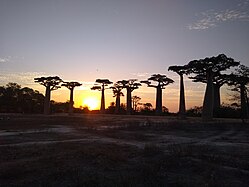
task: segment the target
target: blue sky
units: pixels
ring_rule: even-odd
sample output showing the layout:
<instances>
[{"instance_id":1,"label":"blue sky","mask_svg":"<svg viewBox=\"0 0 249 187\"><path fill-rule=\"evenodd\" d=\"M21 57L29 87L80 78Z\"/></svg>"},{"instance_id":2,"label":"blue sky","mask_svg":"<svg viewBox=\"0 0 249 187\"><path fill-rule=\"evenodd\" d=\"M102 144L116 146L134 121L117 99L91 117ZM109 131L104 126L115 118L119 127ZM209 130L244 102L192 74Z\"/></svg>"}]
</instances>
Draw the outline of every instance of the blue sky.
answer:
<instances>
[{"instance_id":1,"label":"blue sky","mask_svg":"<svg viewBox=\"0 0 249 187\"><path fill-rule=\"evenodd\" d=\"M178 77L173 73L167 71L168 66L178 64L187 64L190 60L213 56L223 53L246 65L249 65L249 0L243 0L129 0L52 0L48 1L28 0L0 0L0 84L3 85L8 82L13 81L17 82L24 86L27 85L43 91L43 87L33 83L33 77L44 75L59 75L62 79L81 81L85 86L80 90L83 95L90 94L89 88L96 78L108 78L113 81L132 78L145 79L153 73L159 73L166 74L177 82L167 88L164 98L172 97L173 104L165 100L165 104L173 111L177 110L178 95ZM203 96L204 85L186 81L186 96L192 103L188 106L201 104ZM144 87L134 94L141 95L144 101L154 102L154 89ZM67 100L66 90L53 92L54 98L58 100ZM110 92L108 101L113 99ZM197 98L195 102L192 102L193 98Z\"/></svg>"}]
</instances>

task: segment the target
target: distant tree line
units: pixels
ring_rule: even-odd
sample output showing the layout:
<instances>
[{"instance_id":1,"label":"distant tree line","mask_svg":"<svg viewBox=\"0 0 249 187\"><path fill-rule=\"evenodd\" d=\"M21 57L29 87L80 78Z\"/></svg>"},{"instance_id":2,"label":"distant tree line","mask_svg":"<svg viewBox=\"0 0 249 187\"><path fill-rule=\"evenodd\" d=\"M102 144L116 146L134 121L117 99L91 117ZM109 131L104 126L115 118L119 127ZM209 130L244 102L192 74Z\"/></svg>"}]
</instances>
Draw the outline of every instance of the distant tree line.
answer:
<instances>
[{"instance_id":1,"label":"distant tree line","mask_svg":"<svg viewBox=\"0 0 249 187\"><path fill-rule=\"evenodd\" d=\"M21 88L20 84L14 83L9 83L5 85L7 86L1 86L0 89L0 112L6 112L11 113L9 112L22 113L42 113L44 106L44 96L40 93L39 92L27 87Z\"/></svg>"},{"instance_id":2,"label":"distant tree line","mask_svg":"<svg viewBox=\"0 0 249 187\"><path fill-rule=\"evenodd\" d=\"M167 70L175 72L180 76L180 89L179 108L178 115L183 118L187 115L201 115L204 120L210 120L214 117L218 117L224 115L226 110L227 114L232 112L229 107L221 105L220 92L220 88L225 84L231 87L234 92L239 94L239 103L236 101L233 106L238 106L232 108L237 111L242 119L248 118L248 94L249 74L249 68L230 58L223 54L219 54L218 56L208 57L203 59L193 60L186 64L181 66L170 66ZM101 91L101 102L100 113L110 113L121 114L125 113L129 115L140 112L140 113L162 115L169 112L165 106L162 106L162 99L163 91L167 85L174 83L174 81L165 75L157 74L153 74L146 80L139 81L136 79L121 80L114 83L108 79L96 79L96 84L90 89ZM0 112L6 112L41 113L42 109L44 114L49 114L54 111L67 111L70 115L75 111L73 97L74 88L83 85L78 82L64 82L59 76L51 76L49 77L44 77L34 78L35 82L43 85L46 89L44 96L38 92L26 87L22 88L17 83L10 83L5 86L0 87ZM194 82L200 82L206 84L206 88L203 101L203 105L200 107L193 108L187 111L186 109L184 85L184 75L187 75ZM142 99L138 96L132 96L132 92L140 87L141 83L145 84L156 89L156 106L153 110L151 103L138 103ZM68 88L70 92L69 102L64 104L60 103L61 106L56 108L56 104L50 101L51 95L51 91L61 88L61 86ZM116 99L115 103L113 103L106 110L105 103L105 89L112 89L113 95ZM125 95L123 90L126 90L126 105L120 103L120 98ZM237 67L234 72L226 75L226 71L232 67ZM51 103L53 106L51 109Z\"/></svg>"},{"instance_id":3,"label":"distant tree line","mask_svg":"<svg viewBox=\"0 0 249 187\"><path fill-rule=\"evenodd\" d=\"M44 113L44 106L45 96L38 91L31 89L33 88L24 87L22 88L20 84L14 83L9 83L4 86L0 86L0 113L38 113L36 114ZM70 106L70 102L56 102L52 100L50 102L50 113L59 113L70 112L69 110ZM78 109L74 108L74 112L86 112L87 110L86 108Z\"/></svg>"}]
</instances>

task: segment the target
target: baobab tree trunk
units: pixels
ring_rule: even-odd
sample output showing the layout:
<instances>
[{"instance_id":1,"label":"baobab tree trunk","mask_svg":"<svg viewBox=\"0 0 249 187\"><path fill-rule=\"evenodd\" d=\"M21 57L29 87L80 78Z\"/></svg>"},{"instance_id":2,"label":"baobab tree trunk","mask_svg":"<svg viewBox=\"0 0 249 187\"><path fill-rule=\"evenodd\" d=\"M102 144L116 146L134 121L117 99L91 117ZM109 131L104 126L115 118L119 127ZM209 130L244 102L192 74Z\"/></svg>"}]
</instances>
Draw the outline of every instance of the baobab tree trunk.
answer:
<instances>
[{"instance_id":1,"label":"baobab tree trunk","mask_svg":"<svg viewBox=\"0 0 249 187\"><path fill-rule=\"evenodd\" d=\"M132 107L133 111L136 111L135 106L135 102L133 98L132 101Z\"/></svg>"},{"instance_id":2,"label":"baobab tree trunk","mask_svg":"<svg viewBox=\"0 0 249 187\"><path fill-rule=\"evenodd\" d=\"M120 96L119 93L116 97L116 101L115 114L119 114L120 112Z\"/></svg>"},{"instance_id":3,"label":"baobab tree trunk","mask_svg":"<svg viewBox=\"0 0 249 187\"><path fill-rule=\"evenodd\" d=\"M220 102L221 104L220 95L220 86L216 84L213 84L213 88L214 98L214 102L213 106L214 110L219 109L221 105Z\"/></svg>"},{"instance_id":4,"label":"baobab tree trunk","mask_svg":"<svg viewBox=\"0 0 249 187\"><path fill-rule=\"evenodd\" d=\"M70 116L73 112L73 107L74 103L73 98L73 93L74 89L70 89L70 95L69 108L69 114Z\"/></svg>"},{"instance_id":5,"label":"baobab tree trunk","mask_svg":"<svg viewBox=\"0 0 249 187\"><path fill-rule=\"evenodd\" d=\"M137 105L135 101L133 103L133 109L136 113L137 111Z\"/></svg>"},{"instance_id":6,"label":"baobab tree trunk","mask_svg":"<svg viewBox=\"0 0 249 187\"><path fill-rule=\"evenodd\" d=\"M240 85L240 89L241 105L241 118L243 119L247 119L248 117L248 109L246 99L246 94L245 87L244 85Z\"/></svg>"},{"instance_id":7,"label":"baobab tree trunk","mask_svg":"<svg viewBox=\"0 0 249 187\"><path fill-rule=\"evenodd\" d=\"M128 87L127 90L127 113L129 116L132 112L132 102L131 93L131 91L132 93L131 88Z\"/></svg>"},{"instance_id":8,"label":"baobab tree trunk","mask_svg":"<svg viewBox=\"0 0 249 187\"><path fill-rule=\"evenodd\" d=\"M101 98L101 108L100 109L101 113L104 113L105 111L105 101L104 90L104 86L102 86L102 90L100 91L102 91Z\"/></svg>"},{"instance_id":9,"label":"baobab tree trunk","mask_svg":"<svg viewBox=\"0 0 249 187\"><path fill-rule=\"evenodd\" d=\"M157 86L156 95L156 114L159 115L162 113L162 90L161 86Z\"/></svg>"},{"instance_id":10,"label":"baobab tree trunk","mask_svg":"<svg viewBox=\"0 0 249 187\"><path fill-rule=\"evenodd\" d=\"M184 84L183 80L183 76L184 75L180 74L180 95L179 110L179 115L180 117L184 117L186 112L185 99Z\"/></svg>"},{"instance_id":11,"label":"baobab tree trunk","mask_svg":"<svg viewBox=\"0 0 249 187\"><path fill-rule=\"evenodd\" d=\"M213 75L212 71L208 71L210 72L207 72L207 83L204 99L203 105L202 118L204 120L211 120L213 117L213 102L214 98L213 89Z\"/></svg>"},{"instance_id":12,"label":"baobab tree trunk","mask_svg":"<svg viewBox=\"0 0 249 187\"><path fill-rule=\"evenodd\" d=\"M49 115L50 113L50 97L51 93L50 86L48 86L47 85L45 94L44 107L44 113L45 115Z\"/></svg>"},{"instance_id":13,"label":"baobab tree trunk","mask_svg":"<svg viewBox=\"0 0 249 187\"><path fill-rule=\"evenodd\" d=\"M247 94L247 90L245 93L246 97L246 102L248 115L249 117L249 102Z\"/></svg>"}]
</instances>

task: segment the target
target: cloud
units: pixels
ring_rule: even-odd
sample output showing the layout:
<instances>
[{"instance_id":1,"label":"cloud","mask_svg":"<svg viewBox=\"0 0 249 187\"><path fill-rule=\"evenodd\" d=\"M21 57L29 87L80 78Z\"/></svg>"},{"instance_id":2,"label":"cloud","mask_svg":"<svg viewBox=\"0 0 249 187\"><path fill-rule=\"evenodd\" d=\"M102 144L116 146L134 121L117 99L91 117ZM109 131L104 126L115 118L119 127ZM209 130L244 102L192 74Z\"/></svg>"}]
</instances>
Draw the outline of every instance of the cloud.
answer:
<instances>
[{"instance_id":1,"label":"cloud","mask_svg":"<svg viewBox=\"0 0 249 187\"><path fill-rule=\"evenodd\" d=\"M34 79L35 77L46 76L46 74L42 72L8 72L0 71L0 85L3 86L9 82L14 82L22 85L23 86L35 85L38 83L34 83Z\"/></svg>"},{"instance_id":2,"label":"cloud","mask_svg":"<svg viewBox=\"0 0 249 187\"><path fill-rule=\"evenodd\" d=\"M5 63L9 62L10 59L8 58L10 57L6 58L1 58L0 56L0 63Z\"/></svg>"},{"instance_id":3,"label":"cloud","mask_svg":"<svg viewBox=\"0 0 249 187\"><path fill-rule=\"evenodd\" d=\"M146 77L146 78L150 76L151 74L147 72L142 72L138 73L132 73L132 75L137 77L142 78Z\"/></svg>"},{"instance_id":4,"label":"cloud","mask_svg":"<svg viewBox=\"0 0 249 187\"><path fill-rule=\"evenodd\" d=\"M9 56L5 57L0 57L0 63L3 63L12 62L24 60L24 57L22 56Z\"/></svg>"},{"instance_id":5,"label":"cloud","mask_svg":"<svg viewBox=\"0 0 249 187\"><path fill-rule=\"evenodd\" d=\"M242 0L242 2L238 3L238 7L244 6L248 6L249 4L249 0Z\"/></svg>"},{"instance_id":6,"label":"cloud","mask_svg":"<svg viewBox=\"0 0 249 187\"><path fill-rule=\"evenodd\" d=\"M249 5L249 1L246 0L241 3L238 4L236 8L232 9L228 9L219 11L212 10L208 10L199 14L201 18L194 23L190 24L187 26L189 30L203 30L215 27L219 25L219 24L223 22L234 21L249 21L249 13L247 9L245 7Z\"/></svg>"}]
</instances>

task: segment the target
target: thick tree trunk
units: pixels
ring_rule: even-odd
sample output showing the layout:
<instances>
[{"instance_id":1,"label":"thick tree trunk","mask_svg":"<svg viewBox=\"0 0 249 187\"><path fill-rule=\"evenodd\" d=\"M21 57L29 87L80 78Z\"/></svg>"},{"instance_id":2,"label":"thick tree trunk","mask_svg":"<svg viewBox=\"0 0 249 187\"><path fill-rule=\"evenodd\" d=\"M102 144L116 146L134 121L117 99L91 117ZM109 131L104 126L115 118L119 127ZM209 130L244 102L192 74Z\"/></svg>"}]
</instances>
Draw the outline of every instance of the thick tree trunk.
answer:
<instances>
[{"instance_id":1,"label":"thick tree trunk","mask_svg":"<svg viewBox=\"0 0 249 187\"><path fill-rule=\"evenodd\" d=\"M116 97L116 101L115 114L119 114L120 112L120 96L119 93Z\"/></svg>"},{"instance_id":2,"label":"thick tree trunk","mask_svg":"<svg viewBox=\"0 0 249 187\"><path fill-rule=\"evenodd\" d=\"M46 89L45 93L44 108L44 113L45 115L49 115L50 113L50 97L51 93L50 86L47 86Z\"/></svg>"},{"instance_id":3,"label":"thick tree trunk","mask_svg":"<svg viewBox=\"0 0 249 187\"><path fill-rule=\"evenodd\" d=\"M241 105L241 118L243 119L247 119L248 117L248 109L246 99L246 94L245 87L246 86L242 85L241 84L240 89Z\"/></svg>"},{"instance_id":4,"label":"thick tree trunk","mask_svg":"<svg viewBox=\"0 0 249 187\"><path fill-rule=\"evenodd\" d=\"M183 76L181 73L180 78L180 95L179 110L179 115L180 117L184 117L186 113L185 98L184 84L183 80Z\"/></svg>"},{"instance_id":5,"label":"thick tree trunk","mask_svg":"<svg viewBox=\"0 0 249 187\"><path fill-rule=\"evenodd\" d=\"M214 104L213 105L214 111L217 109L219 109L221 105L220 94L220 86L215 84L213 84L213 88L214 98Z\"/></svg>"},{"instance_id":6,"label":"thick tree trunk","mask_svg":"<svg viewBox=\"0 0 249 187\"><path fill-rule=\"evenodd\" d=\"M104 90L104 86L102 86L102 88L101 93L102 91L101 98L101 105L100 112L103 113L105 112L105 101Z\"/></svg>"},{"instance_id":7,"label":"thick tree trunk","mask_svg":"<svg viewBox=\"0 0 249 187\"><path fill-rule=\"evenodd\" d=\"M162 114L162 90L161 86L157 86L156 95L156 114L158 115Z\"/></svg>"},{"instance_id":8,"label":"thick tree trunk","mask_svg":"<svg viewBox=\"0 0 249 187\"><path fill-rule=\"evenodd\" d=\"M127 113L129 116L132 112L132 102L131 93L131 91L132 93L131 88L127 88Z\"/></svg>"},{"instance_id":9,"label":"thick tree trunk","mask_svg":"<svg viewBox=\"0 0 249 187\"><path fill-rule=\"evenodd\" d=\"M213 90L213 75L211 71L207 72L207 84L204 98L203 107L202 116L203 120L211 120L213 117L213 102L214 98L212 97L214 97Z\"/></svg>"},{"instance_id":10,"label":"thick tree trunk","mask_svg":"<svg viewBox=\"0 0 249 187\"><path fill-rule=\"evenodd\" d=\"M69 108L69 114L70 116L73 112L73 107L74 103L73 98L73 93L74 89L72 89L74 88L70 89L70 95Z\"/></svg>"}]
</instances>

